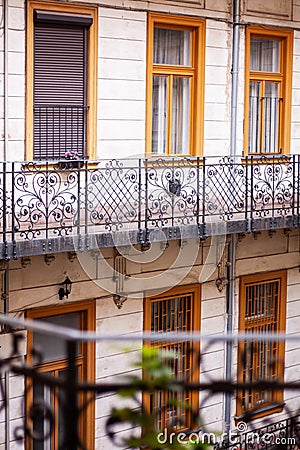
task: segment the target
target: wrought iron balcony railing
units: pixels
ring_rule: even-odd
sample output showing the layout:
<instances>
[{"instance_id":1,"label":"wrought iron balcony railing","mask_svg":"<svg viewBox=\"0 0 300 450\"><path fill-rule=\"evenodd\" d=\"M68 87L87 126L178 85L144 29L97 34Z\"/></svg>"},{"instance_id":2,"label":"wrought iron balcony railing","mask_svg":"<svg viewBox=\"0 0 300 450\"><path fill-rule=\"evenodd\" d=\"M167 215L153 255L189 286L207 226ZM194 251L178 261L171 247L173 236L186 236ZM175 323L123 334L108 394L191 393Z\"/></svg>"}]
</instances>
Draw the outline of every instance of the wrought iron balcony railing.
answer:
<instances>
[{"instance_id":1,"label":"wrought iron balcony railing","mask_svg":"<svg viewBox=\"0 0 300 450\"><path fill-rule=\"evenodd\" d=\"M90 406L97 402L102 433L111 443L106 442L106 448L135 448L141 445L130 445L130 438L142 441L141 425L145 425L144 435L150 434L153 442L147 448L169 448L169 440L184 429L182 445L173 448L180 449L191 448L188 443L212 444L216 450L235 449L269 450L274 449L299 450L300 446L300 423L299 380L285 381L274 378L253 378L245 383L236 381L236 371L233 370L231 379L224 378L224 371L214 370L210 372L212 361L211 354L229 342L236 344L247 339L269 342L291 340L298 348L300 339L295 336L251 335L204 336L199 334L179 333L123 335L99 335L56 326L35 320L29 322L0 315L0 324L5 332L0 335L1 350L0 363L0 414L7 420L14 417L10 414L10 397L14 397L14 405L18 404L19 420L12 420L8 427L12 431L5 436L14 443L26 440L36 448L59 448L68 450L88 448L81 438L80 421ZM217 423L208 412L210 406L219 401L219 411L222 411L223 393L233 400L240 389L271 391L284 389L286 394L293 392L293 396L285 395L286 403L281 415L270 416L252 421L250 413L246 421L234 421L232 416L230 429L224 430L224 419L221 412ZM116 351L119 345L123 355L120 365L114 365L115 375L101 374L101 363L97 367L96 380L85 379L84 370L79 370L81 342L104 344L112 343L116 358L120 360L120 353ZM174 348L164 366L152 363L158 356L148 355L152 364L140 366L133 365L133 361L141 360L142 341L157 343L172 343ZM178 365L183 342L201 342L201 346L193 356L200 370L200 378L192 383L186 381L186 375ZM180 397L180 392L200 392L198 407L193 413L196 429L188 431L183 422L174 423L175 411L189 410L188 401L176 402L174 397ZM54 371L55 363L50 363L43 351L48 351L45 347L45 337L59 343L59 350L65 356L57 362L58 369ZM101 406L108 394L121 395L117 406L103 410ZM157 398L151 403L156 412L150 415L143 406L141 393ZM174 424L165 428L155 428L155 416L165 415ZM28 350L26 362L25 332L33 333L33 343L37 341L39 345ZM58 442L54 446L53 436L59 428ZM85 424L91 434L95 423ZM132 372L133 368L142 367L145 372ZM14 377L14 392L8 377ZM173 369L177 370L178 376L174 378ZM271 368L277 361L270 361ZM172 367L171 371L166 371L166 367ZM132 349L136 359L132 359ZM236 364L243 364L244 359ZM183 420L188 416L182 414ZM212 419L214 425L209 427ZM87 396L88 401L82 401ZM165 398L170 398L169 404ZM38 339L34 339L35 332Z\"/></svg>"},{"instance_id":2,"label":"wrought iron balcony railing","mask_svg":"<svg viewBox=\"0 0 300 450\"><path fill-rule=\"evenodd\" d=\"M298 227L300 222L300 191L299 187L300 155L291 156L249 157L234 161L229 158L192 158L101 160L91 164L87 161L66 161L46 164L0 162L0 252L3 258L22 256L30 248L29 241L34 242L35 252L56 251L58 237L64 238L64 246L71 248L75 237L79 248L89 248L93 245L91 236L96 236L97 246L126 245L132 243L144 243L161 239L161 229L167 239L177 239L181 237L203 237L214 234L241 233L266 229Z\"/></svg>"}]
</instances>

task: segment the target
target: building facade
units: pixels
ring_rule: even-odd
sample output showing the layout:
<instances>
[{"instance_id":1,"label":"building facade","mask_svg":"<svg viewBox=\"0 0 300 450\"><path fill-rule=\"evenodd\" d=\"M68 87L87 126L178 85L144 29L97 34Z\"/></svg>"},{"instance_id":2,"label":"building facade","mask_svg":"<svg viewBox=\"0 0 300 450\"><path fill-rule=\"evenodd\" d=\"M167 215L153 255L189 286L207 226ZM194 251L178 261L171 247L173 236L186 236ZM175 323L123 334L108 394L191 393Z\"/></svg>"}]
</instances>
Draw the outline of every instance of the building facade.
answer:
<instances>
[{"instance_id":1,"label":"building facade","mask_svg":"<svg viewBox=\"0 0 300 450\"><path fill-rule=\"evenodd\" d=\"M265 1L187 0L129 0L65 2L2 0L2 18L0 84L1 272L2 312L14 318L27 318L75 329L130 336L140 332L198 332L219 337L219 341L201 343L201 359L191 356L199 351L198 342L153 343L176 351L179 356L171 365L174 375L189 382L214 383L228 378L244 384L264 380L291 383L299 381L300 349L296 341L224 341L225 333L285 333L290 336L299 334L300 200L300 106L300 0ZM252 386L230 394L203 395L197 392L178 394L177 401L186 401L200 416L205 429L219 434L234 429L242 420L257 428L263 419L274 423L298 413L298 390ZM0 448L20 448L15 431L26 420L33 433L47 435L45 417L30 418L30 406L42 398L50 404L56 418L52 432L43 444L28 436L21 444L29 448L59 448L65 424L61 417L59 387L51 388L6 371L4 376L8 402L1 409ZM97 342L93 345L80 343L75 357L79 379L103 383L140 373L133 363L139 359L141 343ZM107 434L106 423L112 408L127 403L111 392L96 395L82 394L78 402L89 405L79 419L79 434L88 449L115 448ZM22 354L39 371L63 379L68 363L61 339L25 330ZM189 411L168 403L168 397L159 392L140 399L154 416L158 429L192 430L197 428ZM0 336L2 358L7 358L7 328ZM120 440L132 432L126 423L117 433ZM66 279L72 282L71 292L59 291ZM38 346L42 356L31 351Z\"/></svg>"}]
</instances>

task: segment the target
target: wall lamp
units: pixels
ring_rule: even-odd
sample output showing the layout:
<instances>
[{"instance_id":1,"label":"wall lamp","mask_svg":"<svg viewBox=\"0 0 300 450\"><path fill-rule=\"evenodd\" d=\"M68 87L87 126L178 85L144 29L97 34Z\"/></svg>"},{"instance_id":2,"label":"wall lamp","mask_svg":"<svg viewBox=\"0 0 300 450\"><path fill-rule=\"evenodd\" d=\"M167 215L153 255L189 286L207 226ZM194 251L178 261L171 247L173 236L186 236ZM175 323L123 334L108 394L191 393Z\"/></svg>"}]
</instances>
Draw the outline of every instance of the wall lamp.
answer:
<instances>
[{"instance_id":1,"label":"wall lamp","mask_svg":"<svg viewBox=\"0 0 300 450\"><path fill-rule=\"evenodd\" d=\"M69 294L71 293L71 289L72 283L68 276L62 284L62 287L60 288L58 292L59 298L60 300L64 299L64 297L68 298Z\"/></svg>"}]
</instances>

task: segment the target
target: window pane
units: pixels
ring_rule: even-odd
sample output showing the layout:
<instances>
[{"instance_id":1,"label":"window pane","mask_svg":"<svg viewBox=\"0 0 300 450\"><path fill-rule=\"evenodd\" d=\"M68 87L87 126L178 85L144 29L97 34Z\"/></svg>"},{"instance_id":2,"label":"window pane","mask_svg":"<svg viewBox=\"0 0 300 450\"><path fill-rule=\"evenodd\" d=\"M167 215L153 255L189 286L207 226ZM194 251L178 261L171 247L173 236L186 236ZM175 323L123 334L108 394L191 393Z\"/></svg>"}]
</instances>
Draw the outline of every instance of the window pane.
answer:
<instances>
[{"instance_id":1,"label":"window pane","mask_svg":"<svg viewBox=\"0 0 300 450\"><path fill-rule=\"evenodd\" d=\"M250 70L254 71L275 72L279 72L279 56L280 42L277 40L269 40L265 39L251 38L250 47Z\"/></svg>"},{"instance_id":2,"label":"window pane","mask_svg":"<svg viewBox=\"0 0 300 450\"><path fill-rule=\"evenodd\" d=\"M172 114L172 154L187 154L189 151L189 128L190 120L190 78L184 78L174 77L173 80Z\"/></svg>"},{"instance_id":3,"label":"window pane","mask_svg":"<svg viewBox=\"0 0 300 450\"><path fill-rule=\"evenodd\" d=\"M278 96L279 85L277 83L267 82L265 84L264 107L264 132L263 153L273 153L278 152L279 130L279 104L280 100Z\"/></svg>"},{"instance_id":4,"label":"window pane","mask_svg":"<svg viewBox=\"0 0 300 450\"><path fill-rule=\"evenodd\" d=\"M167 123L167 77L153 76L153 87L152 96L153 100L152 123L152 152L155 154L161 154L166 153L166 145Z\"/></svg>"},{"instance_id":5,"label":"window pane","mask_svg":"<svg viewBox=\"0 0 300 450\"><path fill-rule=\"evenodd\" d=\"M279 331L278 317L279 311L279 280L260 283L246 286L245 297L246 304L245 311L245 331L251 333L275 333ZM276 366L278 359L279 343L273 342L255 340L251 341L245 342L244 347L243 358L245 362L243 373L243 382L254 382L270 380L270 381L278 379ZM275 396L275 392L270 389L259 389L255 388L243 390L242 397L242 403L243 409L250 409L274 400Z\"/></svg>"},{"instance_id":6,"label":"window pane","mask_svg":"<svg viewBox=\"0 0 300 450\"><path fill-rule=\"evenodd\" d=\"M38 349L41 353L43 358L43 362L62 359L66 358L66 340L59 337L53 336L49 340L49 335L33 332L33 348ZM45 322L55 325L59 325L71 328L80 329L80 313L70 313L68 314L59 315L38 319ZM40 363L38 357L33 357L33 363L35 364ZM79 353L78 348L76 353Z\"/></svg>"},{"instance_id":7,"label":"window pane","mask_svg":"<svg viewBox=\"0 0 300 450\"><path fill-rule=\"evenodd\" d=\"M191 62L190 61L190 42L191 40L189 31L179 30L175 30L160 28L154 28L154 45L153 60L154 64L159 64L180 65L189 66Z\"/></svg>"},{"instance_id":8,"label":"window pane","mask_svg":"<svg viewBox=\"0 0 300 450\"><path fill-rule=\"evenodd\" d=\"M192 331L192 310L193 298L191 294L174 297L163 300L159 300L151 303L151 330L156 332L179 331ZM191 404L191 391L157 391L150 396L150 407L152 412L155 417L155 422L157 429L162 429L165 427L171 427L179 430L187 427L191 425L191 418L188 410L180 405L184 403ZM176 358L167 361L175 379L180 380L191 381L192 373L192 344L189 342L175 342L171 343L163 343L159 346L165 350L176 353Z\"/></svg>"},{"instance_id":9,"label":"window pane","mask_svg":"<svg viewBox=\"0 0 300 450\"><path fill-rule=\"evenodd\" d=\"M261 86L260 82L250 82L249 112L248 147L249 153L259 153L260 149L259 141L260 133L260 99L261 93L260 95Z\"/></svg>"},{"instance_id":10,"label":"window pane","mask_svg":"<svg viewBox=\"0 0 300 450\"><path fill-rule=\"evenodd\" d=\"M65 422L66 417L63 410L62 406L66 401L66 389L64 388L59 388L58 391L58 396L59 400L58 407L58 418L57 422L58 430L58 448L62 450L63 446L66 430L66 420ZM65 380L67 376L67 370L61 370L63 371L59 371L58 376L61 381ZM76 404L78 401L78 394L76 397ZM78 376L78 367L76 368L77 372L77 378ZM78 403L76 406L78 407Z\"/></svg>"}]
</instances>

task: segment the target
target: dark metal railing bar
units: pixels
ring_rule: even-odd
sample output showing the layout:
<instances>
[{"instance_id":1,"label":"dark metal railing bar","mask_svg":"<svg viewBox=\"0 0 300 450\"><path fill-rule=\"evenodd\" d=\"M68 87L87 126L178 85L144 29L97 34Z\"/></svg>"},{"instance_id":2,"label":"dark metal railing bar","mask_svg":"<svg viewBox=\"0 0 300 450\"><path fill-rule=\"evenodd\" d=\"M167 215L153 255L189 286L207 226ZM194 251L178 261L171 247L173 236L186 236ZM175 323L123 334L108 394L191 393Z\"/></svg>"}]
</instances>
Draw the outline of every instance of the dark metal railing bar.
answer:
<instances>
[{"instance_id":1,"label":"dark metal railing bar","mask_svg":"<svg viewBox=\"0 0 300 450\"><path fill-rule=\"evenodd\" d=\"M207 235L206 234L206 223L205 219L206 213L206 172L206 157L203 157L203 177L202 196L202 218L203 232L203 236Z\"/></svg>"},{"instance_id":2,"label":"dark metal railing bar","mask_svg":"<svg viewBox=\"0 0 300 450\"><path fill-rule=\"evenodd\" d=\"M199 231L200 227L200 197L199 199L200 193L200 172L199 157L197 157L197 165L196 163L197 168L197 172L196 183L197 183L196 188L196 202L197 200L196 207L196 221L198 228Z\"/></svg>"},{"instance_id":3,"label":"dark metal railing bar","mask_svg":"<svg viewBox=\"0 0 300 450\"><path fill-rule=\"evenodd\" d=\"M175 203L174 199L174 195L171 195L171 226L174 227L174 221L175 209L174 207ZM174 169L174 158L172 158L172 164L171 166L172 170L171 181L174 185L175 184Z\"/></svg>"},{"instance_id":4,"label":"dark metal railing bar","mask_svg":"<svg viewBox=\"0 0 300 450\"><path fill-rule=\"evenodd\" d=\"M55 115L54 108L52 108L52 125L53 129L52 134L52 159L54 159L55 153ZM47 111L47 117L48 115L48 109Z\"/></svg>"},{"instance_id":5,"label":"dark metal railing bar","mask_svg":"<svg viewBox=\"0 0 300 450\"><path fill-rule=\"evenodd\" d=\"M87 190L88 182L88 173L89 175L88 166L88 161L85 161L84 166L85 170L85 174L84 181L85 179L84 190L84 199L85 197L84 210L85 223L84 226L85 234L87 237L88 233L88 210L87 206L88 202L88 188ZM78 177L80 177L80 174L78 170Z\"/></svg>"},{"instance_id":6,"label":"dark metal railing bar","mask_svg":"<svg viewBox=\"0 0 300 450\"><path fill-rule=\"evenodd\" d=\"M73 145L74 141L73 140L73 114L71 114L71 110L70 109L71 125L71 134L70 132L71 136L70 135L71 139L71 146L70 150L72 151L74 150ZM66 147L67 149L67 146ZM75 150L76 152L76 149Z\"/></svg>"},{"instance_id":7,"label":"dark metal railing bar","mask_svg":"<svg viewBox=\"0 0 300 450\"><path fill-rule=\"evenodd\" d=\"M249 196L248 187L248 165L249 163L248 158L249 160L248 155L245 158L245 197L245 217L246 231L249 231L248 214L248 194Z\"/></svg>"},{"instance_id":8,"label":"dark metal railing bar","mask_svg":"<svg viewBox=\"0 0 300 450\"><path fill-rule=\"evenodd\" d=\"M77 378L76 355L77 345L75 341L71 340L67 342L67 357L68 364L66 372L66 381L65 394L66 400L63 407L65 411L65 426L64 441L62 444L62 448L69 450L78 450L80 441L78 433L79 412L78 403L78 397Z\"/></svg>"},{"instance_id":9,"label":"dark metal railing bar","mask_svg":"<svg viewBox=\"0 0 300 450\"><path fill-rule=\"evenodd\" d=\"M296 190L295 192L296 186L296 168L295 159L295 155L292 155L292 195L292 208L293 224L295 227L295 204L297 200L296 195Z\"/></svg>"},{"instance_id":10,"label":"dark metal railing bar","mask_svg":"<svg viewBox=\"0 0 300 450\"><path fill-rule=\"evenodd\" d=\"M50 142L49 141L48 130L48 112L47 108L44 109L46 109L45 113L46 111L46 143Z\"/></svg>"},{"instance_id":11,"label":"dark metal railing bar","mask_svg":"<svg viewBox=\"0 0 300 450\"><path fill-rule=\"evenodd\" d=\"M42 127L42 109L41 107L38 111L39 119L39 148L38 152L39 156L39 159L41 159L42 151L41 145Z\"/></svg>"},{"instance_id":12,"label":"dark metal railing bar","mask_svg":"<svg viewBox=\"0 0 300 450\"><path fill-rule=\"evenodd\" d=\"M148 170L148 159L146 159L145 162L145 242L149 241L148 240L148 220L149 210L148 195L149 189Z\"/></svg>"},{"instance_id":13,"label":"dark metal railing bar","mask_svg":"<svg viewBox=\"0 0 300 450\"><path fill-rule=\"evenodd\" d=\"M138 192L139 190L138 199L138 224L139 236L141 236L141 232L142 232L141 228L142 228L141 222L141 218L142 196L142 182L141 178L142 174L142 169L141 165L142 161L143 160L139 159L138 170Z\"/></svg>"},{"instance_id":14,"label":"dark metal railing bar","mask_svg":"<svg viewBox=\"0 0 300 450\"><path fill-rule=\"evenodd\" d=\"M77 235L80 236L81 232L81 179L79 166L77 166L77 170L76 174L77 178Z\"/></svg>"},{"instance_id":15,"label":"dark metal railing bar","mask_svg":"<svg viewBox=\"0 0 300 450\"><path fill-rule=\"evenodd\" d=\"M250 206L251 204L250 211L251 222L251 226L250 230L253 231L253 215L254 205L253 188L253 156L251 156L250 163L251 170L250 171L251 177L250 175L251 188L250 193L251 197Z\"/></svg>"},{"instance_id":16,"label":"dark metal railing bar","mask_svg":"<svg viewBox=\"0 0 300 450\"><path fill-rule=\"evenodd\" d=\"M300 210L300 155L298 155L297 158L297 175L296 179L297 193L297 206L298 224L298 228L300 225L300 216L299 218Z\"/></svg>"},{"instance_id":17,"label":"dark metal railing bar","mask_svg":"<svg viewBox=\"0 0 300 450\"><path fill-rule=\"evenodd\" d=\"M15 164L16 163L12 162L11 167L11 196L12 208L11 227L12 238L13 244L15 241L15 233L16 229L15 222L15 211L14 207L15 203ZM6 214L4 210L4 217L6 217Z\"/></svg>"},{"instance_id":18,"label":"dark metal railing bar","mask_svg":"<svg viewBox=\"0 0 300 450\"><path fill-rule=\"evenodd\" d=\"M34 148L38 150L38 160L42 160L46 153L52 159L58 157L63 157L62 151L77 151L80 157L85 157L86 131L86 113L89 108L87 105L57 104L40 104L34 106L35 118L38 122L35 126L38 134L35 137ZM43 149L43 143L47 146Z\"/></svg>"},{"instance_id":19,"label":"dark metal railing bar","mask_svg":"<svg viewBox=\"0 0 300 450\"><path fill-rule=\"evenodd\" d=\"M3 187L2 185L3 192L3 196L2 200L3 210L2 212L3 216L3 227L2 231L3 235L3 242L6 243L7 241L7 212L6 214L7 208L7 204L6 185L6 181L7 171L6 166L7 168L7 162L3 162ZM12 202L12 215L14 215L14 205ZM7 257L7 254L3 256Z\"/></svg>"},{"instance_id":20,"label":"dark metal railing bar","mask_svg":"<svg viewBox=\"0 0 300 450\"><path fill-rule=\"evenodd\" d=\"M300 342L300 334L287 335L283 333L229 333L225 335L221 333L213 335L207 335L202 333L190 332L178 332L156 333L147 332L133 333L129 335L107 334L102 334L86 331L81 331L56 325L55 328L55 335L63 338L82 341L86 342L91 341L106 341L110 340L139 342L144 341L162 341L166 342L171 341L175 342L180 340L187 341L194 341L227 342L250 341L256 340L266 342L272 341L277 342L289 341ZM34 331L48 335L53 335L54 331L54 325L45 323L36 320L20 319L11 317L1 313L0 316L0 322L11 327L13 331L18 330L29 330Z\"/></svg>"},{"instance_id":21,"label":"dark metal railing bar","mask_svg":"<svg viewBox=\"0 0 300 450\"><path fill-rule=\"evenodd\" d=\"M61 139L61 114L58 114L58 140L60 143Z\"/></svg>"},{"instance_id":22,"label":"dark metal railing bar","mask_svg":"<svg viewBox=\"0 0 300 450\"><path fill-rule=\"evenodd\" d=\"M277 161L275 161L275 157L273 154L272 161L272 225L274 224L275 216L275 167L277 163Z\"/></svg>"},{"instance_id":23,"label":"dark metal railing bar","mask_svg":"<svg viewBox=\"0 0 300 450\"><path fill-rule=\"evenodd\" d=\"M45 210L46 230L45 229L46 234L46 239L50 238L49 237L49 180L49 164L50 163L46 162L46 182L45 191L46 195Z\"/></svg>"}]
</instances>

